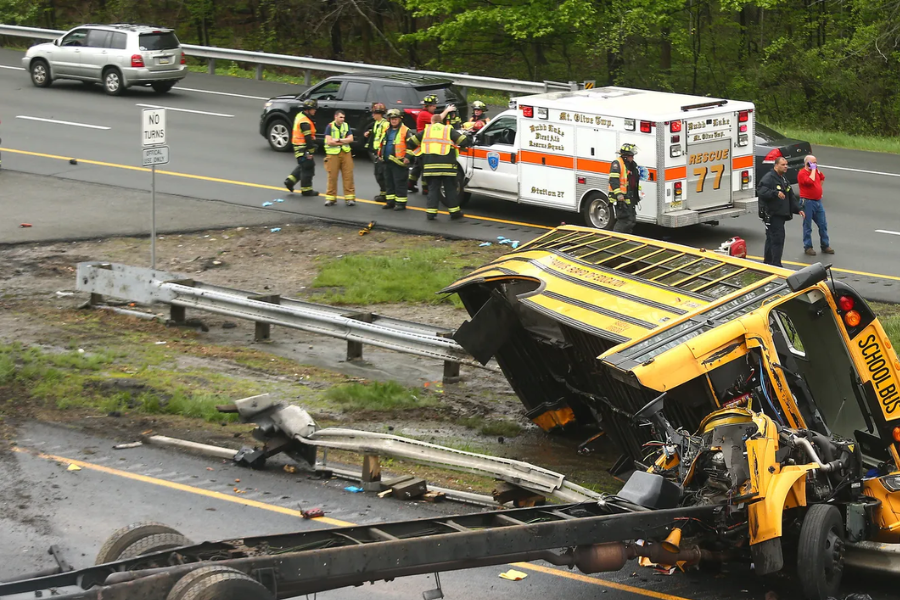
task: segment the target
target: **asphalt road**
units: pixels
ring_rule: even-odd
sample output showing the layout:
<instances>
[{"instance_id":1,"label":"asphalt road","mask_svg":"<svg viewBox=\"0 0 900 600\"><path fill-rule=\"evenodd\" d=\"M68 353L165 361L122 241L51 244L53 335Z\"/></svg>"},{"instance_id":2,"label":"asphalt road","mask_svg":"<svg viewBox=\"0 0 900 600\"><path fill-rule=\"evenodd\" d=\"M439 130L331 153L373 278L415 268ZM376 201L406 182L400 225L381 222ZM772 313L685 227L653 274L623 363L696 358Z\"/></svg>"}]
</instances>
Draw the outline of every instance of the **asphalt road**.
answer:
<instances>
[{"instance_id":1,"label":"asphalt road","mask_svg":"<svg viewBox=\"0 0 900 600\"><path fill-rule=\"evenodd\" d=\"M46 551L51 544L59 544L65 558L76 568L89 566L107 536L122 525L156 519L173 526L195 542L353 524L369 524L468 512L476 509L459 504L412 503L344 491L348 483L342 480L320 481L284 472L276 460L264 471L250 471L225 462L146 446L127 450L113 450L114 441L51 426L30 423L19 429L16 451L0 453L0 528L4 532L0 552L0 579L54 566ZM534 600L545 598L594 600L599 593L610 600L745 600L759 600L772 589L782 598L799 597L793 581L787 576L756 578L742 565L730 565L721 573L693 571L664 578L631 562L621 572L589 576L539 563L512 566L528 575L522 582L508 582L497 577L510 566L489 567L443 574L441 580L446 598L489 597L497 599ZM333 591L321 595L330 599L391 598L416 598L435 585L432 576L417 576L374 585ZM845 588L847 592L866 590L876 600L891 598L889 581L855 578ZM324 509L327 519L311 521L300 518L298 511L316 506ZM81 470L69 471L69 465L77 463ZM112 417L109 430L116 430ZM233 493L237 486L244 494Z\"/></svg>"},{"instance_id":2,"label":"asphalt road","mask_svg":"<svg viewBox=\"0 0 900 600\"><path fill-rule=\"evenodd\" d=\"M98 86L87 87L77 82L55 82L50 89L36 89L20 66L21 52L0 50L0 113L4 168L27 173L149 191L150 174L140 167L140 113L145 106L168 107L168 144L171 149L171 163L159 169L156 182L158 193L258 208L264 203L284 199L276 208L287 213L364 223L377 219L379 226L495 241L498 236L525 241L562 221L577 222L577 215L475 197L466 212L471 217L451 224L445 215L434 222L424 220L422 195L411 195L408 213L383 212L378 204L361 202L355 207L324 207L322 198L311 199L288 195L280 183L294 165L292 155L273 153L257 129L263 102L272 96L300 89L294 85L193 74L166 96L139 87L119 98L107 97ZM900 263L896 260L900 234L894 189L900 176L900 156L817 147L816 154L827 175L826 198L832 244L838 253L826 259L836 267L836 275L850 282L869 298L900 301ZM674 231L640 225L637 233L710 249L736 234L747 239L751 256L761 256L764 237L758 218L747 215L722 222L719 227L699 226ZM793 267L821 260L803 255L799 220L790 223L784 262ZM357 196L368 200L377 193L369 161L360 158L356 168ZM98 218L75 237L93 237L118 233L115 227ZM12 221L0 218L0 242L17 241ZM319 163L314 187L324 193L324 171ZM53 198L59 211L69 210L64 198Z\"/></svg>"}]
</instances>

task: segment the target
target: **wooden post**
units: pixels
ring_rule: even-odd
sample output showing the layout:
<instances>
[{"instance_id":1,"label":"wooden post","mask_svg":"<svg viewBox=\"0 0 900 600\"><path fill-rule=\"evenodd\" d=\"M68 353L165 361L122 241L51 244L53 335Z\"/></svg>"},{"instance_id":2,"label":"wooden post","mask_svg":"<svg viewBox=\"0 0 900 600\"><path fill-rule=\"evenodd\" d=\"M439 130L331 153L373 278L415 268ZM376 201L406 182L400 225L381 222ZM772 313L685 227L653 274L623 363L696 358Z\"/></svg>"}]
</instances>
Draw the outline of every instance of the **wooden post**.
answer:
<instances>
[{"instance_id":1,"label":"wooden post","mask_svg":"<svg viewBox=\"0 0 900 600\"><path fill-rule=\"evenodd\" d=\"M380 492L382 488L379 456L370 454L365 454L363 459L361 480L363 489L368 492Z\"/></svg>"},{"instance_id":2,"label":"wooden post","mask_svg":"<svg viewBox=\"0 0 900 600\"><path fill-rule=\"evenodd\" d=\"M270 340L271 328L271 324L260 322L255 322L255 341L260 342ZM249 296L248 299L275 304L280 304L280 295L271 295Z\"/></svg>"},{"instance_id":3,"label":"wooden post","mask_svg":"<svg viewBox=\"0 0 900 600\"><path fill-rule=\"evenodd\" d=\"M347 341L347 351L346 360L349 362L363 360L363 345L361 342L351 341ZM372 313L352 313L350 314L343 315L344 317L363 322L370 323L374 322Z\"/></svg>"}]
</instances>

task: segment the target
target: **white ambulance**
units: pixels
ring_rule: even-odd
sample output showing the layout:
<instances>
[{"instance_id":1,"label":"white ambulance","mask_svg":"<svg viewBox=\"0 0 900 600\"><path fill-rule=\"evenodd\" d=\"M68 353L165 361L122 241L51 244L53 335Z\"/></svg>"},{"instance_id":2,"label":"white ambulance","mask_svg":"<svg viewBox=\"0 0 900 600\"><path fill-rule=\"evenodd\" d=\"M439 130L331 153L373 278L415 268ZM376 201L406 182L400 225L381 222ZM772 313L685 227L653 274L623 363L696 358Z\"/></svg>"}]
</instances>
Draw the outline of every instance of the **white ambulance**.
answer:
<instances>
[{"instance_id":1,"label":"white ambulance","mask_svg":"<svg viewBox=\"0 0 900 600\"><path fill-rule=\"evenodd\" d=\"M510 109L496 116L474 138L474 146L459 151L461 203L466 204L472 196L484 196L581 213L586 224L601 229L612 229L616 218L607 197L609 170L623 142L637 145L636 163L645 168L636 220L672 228L711 222L757 210L754 175L754 104L747 102L614 87L548 93L512 99Z\"/></svg>"}]
</instances>

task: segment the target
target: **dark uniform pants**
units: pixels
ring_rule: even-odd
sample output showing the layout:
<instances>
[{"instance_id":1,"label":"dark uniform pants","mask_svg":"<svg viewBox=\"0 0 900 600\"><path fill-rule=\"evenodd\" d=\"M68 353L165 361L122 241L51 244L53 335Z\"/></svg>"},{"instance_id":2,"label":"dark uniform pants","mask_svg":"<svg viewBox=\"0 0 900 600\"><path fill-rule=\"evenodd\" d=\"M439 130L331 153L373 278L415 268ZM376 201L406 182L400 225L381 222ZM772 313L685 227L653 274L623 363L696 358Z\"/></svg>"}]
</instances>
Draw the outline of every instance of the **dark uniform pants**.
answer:
<instances>
[{"instance_id":1,"label":"dark uniform pants","mask_svg":"<svg viewBox=\"0 0 900 600\"><path fill-rule=\"evenodd\" d=\"M765 222L766 230L766 238L764 250L764 263L782 268L782 258L785 239L785 228L786 216L768 216L768 220Z\"/></svg>"},{"instance_id":2,"label":"dark uniform pants","mask_svg":"<svg viewBox=\"0 0 900 600\"><path fill-rule=\"evenodd\" d=\"M298 165L291 173L288 178L295 182L300 181L300 191L311 191L312 189L315 166L314 159L304 157L297 158Z\"/></svg>"},{"instance_id":3,"label":"dark uniform pants","mask_svg":"<svg viewBox=\"0 0 900 600\"><path fill-rule=\"evenodd\" d=\"M379 187L379 195L386 195L385 165L383 161L379 160L374 152L369 152L370 159L372 160L374 167L374 173L375 179Z\"/></svg>"},{"instance_id":4,"label":"dark uniform pants","mask_svg":"<svg viewBox=\"0 0 900 600\"><path fill-rule=\"evenodd\" d=\"M396 204L406 205L408 192L407 190L408 180L408 167L404 165L400 165L390 160L381 163L384 168L383 174L385 183L386 206L390 207Z\"/></svg>"},{"instance_id":5,"label":"dark uniform pants","mask_svg":"<svg viewBox=\"0 0 900 600\"><path fill-rule=\"evenodd\" d=\"M413 186L417 183L422 173L423 169L423 158L421 155L415 157L415 161L409 170L409 181ZM423 180L423 185L426 185L424 179Z\"/></svg>"},{"instance_id":6,"label":"dark uniform pants","mask_svg":"<svg viewBox=\"0 0 900 600\"><path fill-rule=\"evenodd\" d=\"M636 222L636 209L633 203L631 204L622 201L617 201L615 207L616 221L614 227L614 232L632 233Z\"/></svg>"},{"instance_id":7,"label":"dark uniform pants","mask_svg":"<svg viewBox=\"0 0 900 600\"><path fill-rule=\"evenodd\" d=\"M423 186L428 185L427 208L426 212L431 215L437 214L440 202L443 202L451 215L460 211L457 195L457 178L454 176L433 176L423 176Z\"/></svg>"}]
</instances>

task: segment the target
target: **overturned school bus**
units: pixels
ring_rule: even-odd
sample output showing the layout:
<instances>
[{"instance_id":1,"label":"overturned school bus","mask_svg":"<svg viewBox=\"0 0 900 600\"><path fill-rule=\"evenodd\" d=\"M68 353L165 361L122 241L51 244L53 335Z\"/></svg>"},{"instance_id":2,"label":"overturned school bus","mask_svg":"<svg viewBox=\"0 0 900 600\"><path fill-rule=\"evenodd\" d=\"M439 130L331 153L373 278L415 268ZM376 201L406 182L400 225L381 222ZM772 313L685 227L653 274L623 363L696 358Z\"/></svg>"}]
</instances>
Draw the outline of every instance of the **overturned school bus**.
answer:
<instances>
[{"instance_id":1,"label":"overturned school bus","mask_svg":"<svg viewBox=\"0 0 900 600\"><path fill-rule=\"evenodd\" d=\"M785 549L796 551L798 574L808 599L834 596L840 584L845 542L900 542L900 362L883 328L864 300L850 287L829 277L828 268L818 264L793 272L719 254L623 234L568 226L559 228L482 267L443 291L458 293L471 316L454 338L481 362L494 356L534 422L548 432L575 424L597 423L625 454L618 467L637 469L618 496L652 510L715 504L727 507L717 520L691 532L698 547L745 555L762 575L783 568ZM626 549L618 546L591 554L598 571L615 564Z\"/></svg>"}]
</instances>

